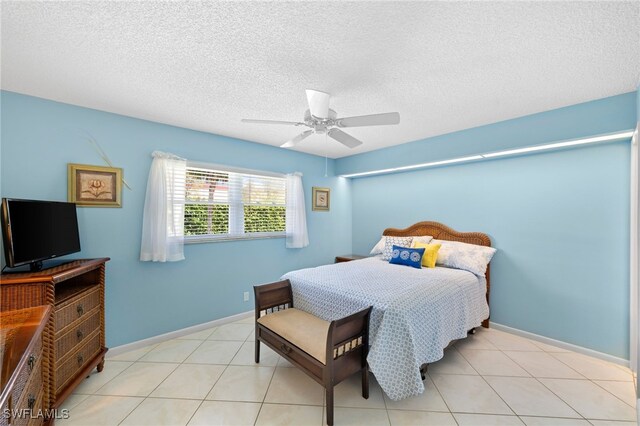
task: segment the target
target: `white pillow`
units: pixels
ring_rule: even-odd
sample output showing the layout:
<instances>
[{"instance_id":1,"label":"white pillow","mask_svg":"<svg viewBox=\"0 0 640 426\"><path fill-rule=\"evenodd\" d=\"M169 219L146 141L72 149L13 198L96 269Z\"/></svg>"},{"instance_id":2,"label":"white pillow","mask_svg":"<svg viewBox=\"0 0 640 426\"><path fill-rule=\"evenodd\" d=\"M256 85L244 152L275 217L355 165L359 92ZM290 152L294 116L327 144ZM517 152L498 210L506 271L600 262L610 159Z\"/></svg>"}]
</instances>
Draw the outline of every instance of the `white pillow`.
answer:
<instances>
[{"instance_id":1,"label":"white pillow","mask_svg":"<svg viewBox=\"0 0 640 426\"><path fill-rule=\"evenodd\" d=\"M385 246L382 255L382 260L390 260L392 255L392 251L393 245L404 247L410 247L412 242L412 237L397 237L387 236L385 240Z\"/></svg>"},{"instance_id":2,"label":"white pillow","mask_svg":"<svg viewBox=\"0 0 640 426\"><path fill-rule=\"evenodd\" d=\"M384 249L386 238L386 236L382 236L378 243L374 246L370 252L370 255L375 255L382 254Z\"/></svg>"},{"instance_id":3,"label":"white pillow","mask_svg":"<svg viewBox=\"0 0 640 426\"><path fill-rule=\"evenodd\" d=\"M428 244L433 240L433 237L431 236L413 236L412 239L412 246L414 242L415 243L419 243Z\"/></svg>"},{"instance_id":4,"label":"white pillow","mask_svg":"<svg viewBox=\"0 0 640 426\"><path fill-rule=\"evenodd\" d=\"M497 250L495 248L465 243L433 239L432 244L441 244L437 257L436 264L440 265L468 271L480 276L484 275L488 264Z\"/></svg>"},{"instance_id":5,"label":"white pillow","mask_svg":"<svg viewBox=\"0 0 640 426\"><path fill-rule=\"evenodd\" d=\"M375 255L382 254L384 250L387 236L382 236L378 243L374 246L370 252L370 255ZM431 236L416 236L407 238L413 238L409 246L411 246L414 242L418 242L428 244L434 238Z\"/></svg>"}]
</instances>

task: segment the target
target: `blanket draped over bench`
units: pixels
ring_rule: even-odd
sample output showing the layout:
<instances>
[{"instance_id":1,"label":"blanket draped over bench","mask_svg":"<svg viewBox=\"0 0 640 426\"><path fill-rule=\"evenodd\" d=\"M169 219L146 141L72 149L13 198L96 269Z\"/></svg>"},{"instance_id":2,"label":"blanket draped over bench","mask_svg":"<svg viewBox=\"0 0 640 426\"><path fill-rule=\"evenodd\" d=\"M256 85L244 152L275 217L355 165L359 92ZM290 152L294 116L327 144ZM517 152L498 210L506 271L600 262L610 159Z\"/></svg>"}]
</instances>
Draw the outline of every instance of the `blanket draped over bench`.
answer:
<instances>
[{"instance_id":1,"label":"blanket draped over bench","mask_svg":"<svg viewBox=\"0 0 640 426\"><path fill-rule=\"evenodd\" d=\"M297 308L329 321L342 317L357 310L373 305L370 322L370 350L367 358L371 370L384 391L394 401L422 393L425 389L419 372L422 364L435 362L443 357L443 350L450 341L466 337L467 331L480 325L483 320L489 316L489 309L485 297L487 280L465 271L438 267L418 269L399 265L393 265L376 257L295 271L285 274L282 279L289 279L292 285L294 302Z\"/></svg>"}]
</instances>

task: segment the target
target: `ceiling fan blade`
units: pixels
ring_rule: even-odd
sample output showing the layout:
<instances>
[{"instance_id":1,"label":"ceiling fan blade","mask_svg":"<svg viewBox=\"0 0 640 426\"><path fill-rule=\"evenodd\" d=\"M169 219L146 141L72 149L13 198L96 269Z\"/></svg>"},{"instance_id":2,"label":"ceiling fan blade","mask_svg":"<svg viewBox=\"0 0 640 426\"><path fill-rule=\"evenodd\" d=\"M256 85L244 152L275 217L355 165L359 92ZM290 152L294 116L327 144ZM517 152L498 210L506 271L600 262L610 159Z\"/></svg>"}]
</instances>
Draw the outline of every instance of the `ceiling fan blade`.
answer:
<instances>
[{"instance_id":1,"label":"ceiling fan blade","mask_svg":"<svg viewBox=\"0 0 640 426\"><path fill-rule=\"evenodd\" d=\"M241 122L245 123L262 124L277 124L296 125L303 125L304 123L285 121L266 120L248 119L241 119Z\"/></svg>"},{"instance_id":2,"label":"ceiling fan blade","mask_svg":"<svg viewBox=\"0 0 640 426\"><path fill-rule=\"evenodd\" d=\"M354 148L364 143L337 128L333 128L328 131L328 136L332 138L346 146L350 148Z\"/></svg>"},{"instance_id":3,"label":"ceiling fan blade","mask_svg":"<svg viewBox=\"0 0 640 426\"><path fill-rule=\"evenodd\" d=\"M390 113L385 113L368 115L342 118L336 119L336 125L339 127L355 127L364 126L387 125L392 125L399 124L400 120L400 116L398 112L392 112Z\"/></svg>"},{"instance_id":4,"label":"ceiling fan blade","mask_svg":"<svg viewBox=\"0 0 640 426\"><path fill-rule=\"evenodd\" d=\"M312 130L308 130L298 135L297 136L281 145L281 147L287 148L292 147L296 145L304 139L309 136L315 131Z\"/></svg>"},{"instance_id":5,"label":"ceiling fan blade","mask_svg":"<svg viewBox=\"0 0 640 426\"><path fill-rule=\"evenodd\" d=\"M330 95L324 92L314 90L310 89L306 89L306 94L309 106L310 113L316 118L325 119L329 118L329 101Z\"/></svg>"}]
</instances>

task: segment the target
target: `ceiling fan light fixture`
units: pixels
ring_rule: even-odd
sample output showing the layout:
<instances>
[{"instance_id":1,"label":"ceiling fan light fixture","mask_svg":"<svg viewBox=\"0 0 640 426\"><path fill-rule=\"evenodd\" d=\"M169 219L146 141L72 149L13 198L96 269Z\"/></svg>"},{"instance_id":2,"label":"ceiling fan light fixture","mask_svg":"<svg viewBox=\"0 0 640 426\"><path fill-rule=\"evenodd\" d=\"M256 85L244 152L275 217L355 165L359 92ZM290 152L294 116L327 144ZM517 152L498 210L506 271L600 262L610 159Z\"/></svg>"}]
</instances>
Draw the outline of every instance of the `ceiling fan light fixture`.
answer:
<instances>
[{"instance_id":1,"label":"ceiling fan light fixture","mask_svg":"<svg viewBox=\"0 0 640 426\"><path fill-rule=\"evenodd\" d=\"M307 99L309 106L310 112L313 117L320 119L325 119L329 118L329 103L330 95L327 93L311 89L306 89L306 93Z\"/></svg>"},{"instance_id":2,"label":"ceiling fan light fixture","mask_svg":"<svg viewBox=\"0 0 640 426\"><path fill-rule=\"evenodd\" d=\"M384 125L389 125L398 124L400 120L400 116L398 112L385 113L341 118L337 118L337 113L329 107L330 94L323 92L307 88L306 92L309 109L304 112L304 122L296 122L265 120L245 119L240 120L245 123L262 124L286 124L298 126L305 126L310 129L297 136L281 145L281 147L289 148L294 146L313 133L324 134L349 148L354 148L362 144L363 142L339 129L339 128Z\"/></svg>"}]
</instances>

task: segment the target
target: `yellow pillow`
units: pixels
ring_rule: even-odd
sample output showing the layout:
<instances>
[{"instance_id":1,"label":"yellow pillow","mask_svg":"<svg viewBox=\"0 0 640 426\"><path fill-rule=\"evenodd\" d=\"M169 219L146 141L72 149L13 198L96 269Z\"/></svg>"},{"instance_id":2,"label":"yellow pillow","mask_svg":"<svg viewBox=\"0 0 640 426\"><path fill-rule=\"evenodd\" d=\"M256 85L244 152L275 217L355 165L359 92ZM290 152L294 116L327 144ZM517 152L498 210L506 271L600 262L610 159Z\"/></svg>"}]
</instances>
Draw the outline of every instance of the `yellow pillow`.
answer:
<instances>
[{"instance_id":1,"label":"yellow pillow","mask_svg":"<svg viewBox=\"0 0 640 426\"><path fill-rule=\"evenodd\" d=\"M422 260L422 266L429 268L434 268L436 263L437 255L438 251L442 244L428 244L417 242L412 243L412 248L424 248L425 250Z\"/></svg>"}]
</instances>

